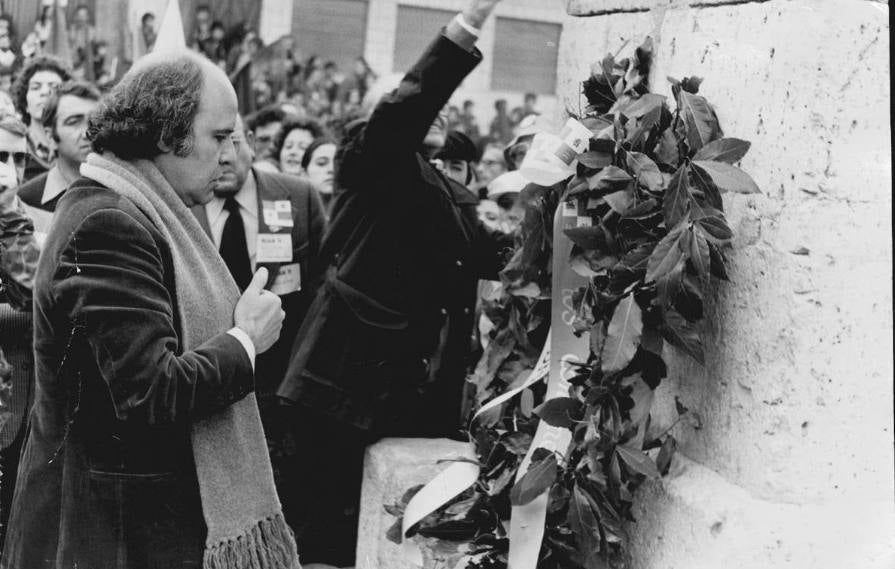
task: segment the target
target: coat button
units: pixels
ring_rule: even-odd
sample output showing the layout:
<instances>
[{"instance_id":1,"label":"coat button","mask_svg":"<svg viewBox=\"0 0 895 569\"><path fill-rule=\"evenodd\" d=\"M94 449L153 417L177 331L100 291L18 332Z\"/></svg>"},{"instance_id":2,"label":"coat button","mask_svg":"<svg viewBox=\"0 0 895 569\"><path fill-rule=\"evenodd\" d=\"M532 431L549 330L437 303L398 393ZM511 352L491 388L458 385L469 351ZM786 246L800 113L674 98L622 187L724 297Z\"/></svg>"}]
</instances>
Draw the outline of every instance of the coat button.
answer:
<instances>
[{"instance_id":1,"label":"coat button","mask_svg":"<svg viewBox=\"0 0 895 569\"><path fill-rule=\"evenodd\" d=\"M456 260L456 265L457 267L461 267L463 266L463 262L460 260Z\"/></svg>"},{"instance_id":2,"label":"coat button","mask_svg":"<svg viewBox=\"0 0 895 569\"><path fill-rule=\"evenodd\" d=\"M464 314L470 314L471 311L470 308L466 307L465 309L464 307Z\"/></svg>"},{"instance_id":3,"label":"coat button","mask_svg":"<svg viewBox=\"0 0 895 569\"><path fill-rule=\"evenodd\" d=\"M446 316L448 313L447 309L446 308L442 308L440 311L442 315Z\"/></svg>"}]
</instances>

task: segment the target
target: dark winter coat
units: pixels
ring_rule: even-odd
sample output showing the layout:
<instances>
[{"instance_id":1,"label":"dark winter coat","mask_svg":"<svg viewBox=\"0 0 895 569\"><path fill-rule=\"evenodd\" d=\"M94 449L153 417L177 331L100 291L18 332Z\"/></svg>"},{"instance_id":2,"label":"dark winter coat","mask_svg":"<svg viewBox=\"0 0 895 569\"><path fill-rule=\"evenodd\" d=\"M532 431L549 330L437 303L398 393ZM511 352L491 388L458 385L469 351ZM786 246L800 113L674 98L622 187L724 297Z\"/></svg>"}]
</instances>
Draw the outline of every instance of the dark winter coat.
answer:
<instances>
[{"instance_id":1,"label":"dark winter coat","mask_svg":"<svg viewBox=\"0 0 895 569\"><path fill-rule=\"evenodd\" d=\"M238 340L223 331L193 351L183 352L180 346L172 257L164 238L132 202L90 180L82 179L72 186L58 204L56 220L41 255L34 294L35 397L2 559L3 569L84 567L110 569L200 567L206 534L190 441L190 424L195 418L216 412L245 396L253 387L252 364Z\"/></svg>"},{"instance_id":2,"label":"dark winter coat","mask_svg":"<svg viewBox=\"0 0 895 569\"><path fill-rule=\"evenodd\" d=\"M479 51L469 52L440 35L406 76L397 90L382 99L366 124L350 130L337 155L337 194L321 257L332 260L327 278L296 339L293 358L279 395L376 434L432 436L447 434L457 428L463 375L450 374L455 385L437 385L440 374L431 368L432 360L449 333L446 324L452 318L468 343L477 279L494 278L500 266L500 242L476 220L473 201L466 190L451 183L418 152L431 125L456 88L481 59ZM444 398L455 391L456 401Z\"/></svg>"}]
</instances>

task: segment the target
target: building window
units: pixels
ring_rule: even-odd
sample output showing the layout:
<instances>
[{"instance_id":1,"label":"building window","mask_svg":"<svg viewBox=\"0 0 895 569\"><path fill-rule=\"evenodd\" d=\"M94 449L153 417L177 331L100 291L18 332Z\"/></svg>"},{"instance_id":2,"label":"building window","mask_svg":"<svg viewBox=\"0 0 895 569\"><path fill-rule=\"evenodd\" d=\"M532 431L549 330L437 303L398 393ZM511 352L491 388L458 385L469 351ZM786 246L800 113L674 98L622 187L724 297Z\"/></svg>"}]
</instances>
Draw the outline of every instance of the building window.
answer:
<instances>
[{"instance_id":1,"label":"building window","mask_svg":"<svg viewBox=\"0 0 895 569\"><path fill-rule=\"evenodd\" d=\"M415 63L444 26L448 24L455 15L455 11L433 9L399 5L398 10L395 41L393 72L405 73Z\"/></svg>"},{"instance_id":2,"label":"building window","mask_svg":"<svg viewBox=\"0 0 895 569\"><path fill-rule=\"evenodd\" d=\"M554 95L556 88L556 72L561 25L510 18L496 18L495 42L491 88L498 91L530 92Z\"/></svg>"},{"instance_id":3,"label":"building window","mask_svg":"<svg viewBox=\"0 0 895 569\"><path fill-rule=\"evenodd\" d=\"M301 0L295 2L293 10L293 23L292 28L296 46L305 57L317 55L324 61L335 61L343 71L351 68L352 62L358 57L364 54L368 2L364 0Z\"/></svg>"}]
</instances>

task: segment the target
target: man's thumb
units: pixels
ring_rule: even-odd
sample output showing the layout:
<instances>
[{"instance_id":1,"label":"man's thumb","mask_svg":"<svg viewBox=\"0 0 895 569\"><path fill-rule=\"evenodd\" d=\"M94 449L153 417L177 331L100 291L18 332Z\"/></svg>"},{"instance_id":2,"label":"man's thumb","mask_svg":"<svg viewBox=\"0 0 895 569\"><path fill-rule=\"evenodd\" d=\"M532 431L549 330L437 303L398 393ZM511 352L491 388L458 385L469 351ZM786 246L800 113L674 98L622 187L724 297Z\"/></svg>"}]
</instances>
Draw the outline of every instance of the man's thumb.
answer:
<instances>
[{"instance_id":1,"label":"man's thumb","mask_svg":"<svg viewBox=\"0 0 895 569\"><path fill-rule=\"evenodd\" d=\"M251 281L245 291L253 291L259 293L262 291L267 282L268 278L268 272L267 268L263 267L256 271Z\"/></svg>"}]
</instances>

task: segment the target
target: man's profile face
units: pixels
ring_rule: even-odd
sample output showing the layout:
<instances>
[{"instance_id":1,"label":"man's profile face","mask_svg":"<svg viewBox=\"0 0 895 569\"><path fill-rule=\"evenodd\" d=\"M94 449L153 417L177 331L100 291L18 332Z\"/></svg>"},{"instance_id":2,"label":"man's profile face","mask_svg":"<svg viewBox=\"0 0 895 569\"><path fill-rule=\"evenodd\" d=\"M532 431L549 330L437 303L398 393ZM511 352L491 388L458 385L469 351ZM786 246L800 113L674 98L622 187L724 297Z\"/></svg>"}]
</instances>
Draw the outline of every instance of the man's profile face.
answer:
<instances>
[{"instance_id":1,"label":"man's profile face","mask_svg":"<svg viewBox=\"0 0 895 569\"><path fill-rule=\"evenodd\" d=\"M87 121L88 117L98 105L97 101L78 97L73 95L63 95L58 103L55 128L57 141L57 152L61 158L73 162L82 163L91 149L90 141L86 139Z\"/></svg>"},{"instance_id":2,"label":"man's profile face","mask_svg":"<svg viewBox=\"0 0 895 569\"><path fill-rule=\"evenodd\" d=\"M223 164L235 160L235 148L231 136L235 128L237 113L237 98L232 86L224 73L209 62L203 65L204 82L199 107L192 126L192 148L186 156L177 156L172 148L160 147L164 151L153 160L167 180L178 193L188 207L204 204L212 199L214 185L223 172Z\"/></svg>"},{"instance_id":3,"label":"man's profile face","mask_svg":"<svg viewBox=\"0 0 895 569\"><path fill-rule=\"evenodd\" d=\"M4 186L13 187L21 184L24 176L25 162L27 154L27 146L25 137L14 134L3 129L0 129L0 181L0 186Z\"/></svg>"},{"instance_id":4,"label":"man's profile face","mask_svg":"<svg viewBox=\"0 0 895 569\"><path fill-rule=\"evenodd\" d=\"M234 147L234 152L231 159L230 154L225 154L222 165L222 173L216 182L214 188L214 194L221 197L235 194L241 189L250 173L251 166L254 158L254 153L249 135L247 140L242 118L237 118L235 129L231 137Z\"/></svg>"},{"instance_id":5,"label":"man's profile face","mask_svg":"<svg viewBox=\"0 0 895 569\"><path fill-rule=\"evenodd\" d=\"M258 126L255 130L255 149L256 153L259 158L268 158L270 151L277 134L281 130L282 123L278 121L269 123L265 125Z\"/></svg>"}]
</instances>

